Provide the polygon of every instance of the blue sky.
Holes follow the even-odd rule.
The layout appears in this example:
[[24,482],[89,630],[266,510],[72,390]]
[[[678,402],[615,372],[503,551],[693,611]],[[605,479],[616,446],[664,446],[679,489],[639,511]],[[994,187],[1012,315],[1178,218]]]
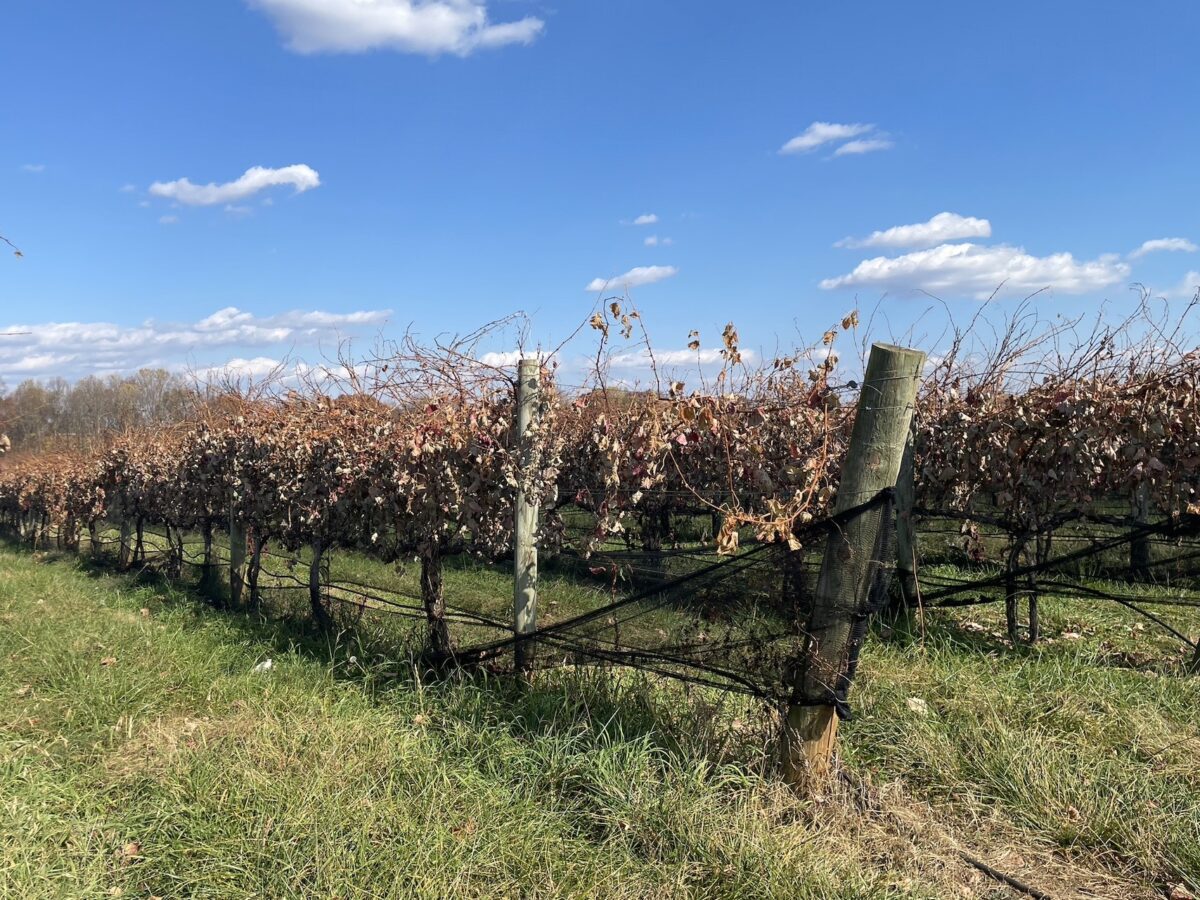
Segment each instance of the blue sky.
[[538,2],[529,0],[210,0],[187,3],[135,0],[117,5],[43,0],[6,7],[0,38],[0,232],[24,250],[24,259],[0,255],[0,326],[35,332],[0,344],[0,376],[11,386],[21,378],[123,370],[147,363],[204,365],[314,353],[336,333],[457,332],[520,309],[532,316],[531,340],[552,346],[587,316],[596,297],[589,283],[640,270],[628,287],[660,348],[682,348],[694,327],[710,347],[731,318],[751,347],[814,337],[848,309],[876,307],[898,334],[929,308],[929,289],[965,316],[1003,279],[1008,304],[1043,286],[1038,309],[1047,316],[1131,305],[1133,281],[1182,299],[1200,278],[1198,72],[1193,62],[1200,6],[1183,2],[897,3]]

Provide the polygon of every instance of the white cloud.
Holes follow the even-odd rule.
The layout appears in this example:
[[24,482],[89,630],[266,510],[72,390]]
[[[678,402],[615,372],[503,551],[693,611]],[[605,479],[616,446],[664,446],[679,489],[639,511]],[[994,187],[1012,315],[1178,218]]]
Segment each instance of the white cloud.
[[234,203],[270,187],[289,184],[299,193],[318,187],[320,183],[319,174],[308,165],[297,164],[275,169],[258,166],[252,167],[236,180],[220,184],[195,185],[186,177],[169,182],[154,182],[148,190],[154,196],[171,199],[183,204],[197,206]]
[[632,222],[633,225],[640,226],[656,224],[659,220],[658,214],[651,213],[638,215]]
[[[146,365],[180,370],[187,365],[192,354],[209,355],[223,350],[313,344],[335,332],[381,326],[391,316],[388,310],[336,313],[321,311],[294,311],[263,317],[230,306],[190,324],[145,322],[136,327],[103,322],[70,322],[0,326],[2,332],[27,332],[0,340],[0,377],[81,377],[85,375],[133,371]],[[266,356],[243,353],[235,358],[252,362],[264,360]]]
[[494,24],[490,21],[485,0],[248,0],[269,16],[286,41],[289,49],[299,53],[355,53],[378,49],[387,49],[433,56],[448,53],[465,56],[478,49],[513,44],[529,44],[541,34],[545,22],[535,17]]
[[245,205],[238,205],[228,204],[224,207],[224,211],[228,214],[235,217],[243,217],[251,215],[253,211],[252,207]]
[[846,238],[836,243],[836,247],[858,248],[873,247],[893,248],[926,247],[961,239],[979,237],[990,237],[992,232],[990,222],[986,219],[966,217],[950,212],[940,212],[925,222],[898,226],[872,232],[868,237],[860,239]]
[[1129,258],[1138,259],[1150,253],[1164,251],[1168,251],[1193,253],[1200,249],[1196,244],[1186,238],[1173,237],[1147,240],[1138,248],[1129,254]]
[[269,357],[259,356],[251,359],[236,357],[229,359],[225,363],[196,370],[195,374],[203,381],[219,380],[223,378],[242,379],[261,378],[280,370],[285,365],[283,361]]
[[661,245],[665,246],[669,246],[673,244],[673,239],[669,237],[660,237],[657,235],[650,235],[645,238],[643,242],[645,246],[652,247]]
[[484,365],[499,368],[515,368],[522,359],[532,358],[541,360],[545,358],[545,354],[539,351],[535,352],[516,350],[497,352],[485,352],[477,360]]
[[838,147],[833,154],[836,157],[846,155],[859,155],[891,148],[895,145],[888,137],[880,137],[852,140]]
[[158,218],[159,223],[164,225],[175,224],[180,221],[178,215],[163,215]]
[[815,121],[807,127],[805,131],[790,140],[780,148],[779,153],[788,154],[807,152],[832,141],[844,140],[868,133],[874,129],[874,125],[861,123],[843,124]]
[[123,193],[133,193],[137,191],[137,187],[131,183],[126,183],[119,188],[119,191]]
[[[686,349],[674,349],[649,351],[644,349],[626,353],[615,354],[608,361],[611,368],[624,370],[637,369],[651,370],[652,366],[661,369],[679,368],[689,366],[696,367],[720,365],[724,361],[720,350],[715,348],[703,348],[698,350]],[[741,350],[742,359],[747,363],[751,363],[755,358],[754,350]]]
[[677,268],[673,266],[656,266],[648,266],[636,267],[620,275],[606,279],[598,277],[592,280],[584,289],[589,292],[599,292],[609,290],[622,290],[628,288],[651,284],[671,277],[677,274]]
[[1189,299],[1197,295],[1200,290],[1200,271],[1193,270],[1186,273],[1182,280],[1173,290],[1167,292],[1168,296],[1177,297],[1185,299]]
[[479,361],[484,365],[499,368],[508,368],[516,365],[524,355],[520,350],[513,350],[512,351],[496,352],[488,352],[479,357]]
[[850,273],[821,281],[820,287],[827,290],[851,287],[876,287],[886,289],[922,289],[934,294],[963,294],[984,300],[1003,282],[1009,290],[1029,292],[1048,287],[1069,294],[1087,293],[1127,279],[1131,268],[1112,253],[1089,261],[1078,261],[1069,253],[1059,253],[1044,257],[1031,256],[1021,248],[1005,245],[987,246],[970,243],[945,244],[895,257],[880,257],[864,260]]
[[661,350],[653,353],[653,357],[645,350],[632,353],[615,354],[609,361],[612,367],[625,369],[649,367],[652,359],[655,364],[661,366],[674,366],[694,364],[715,364],[721,361],[720,351],[712,348],[696,350],[681,349],[675,350]]
[[42,173],[46,167],[44,164],[38,164],[28,163],[21,166],[22,171],[35,174]]

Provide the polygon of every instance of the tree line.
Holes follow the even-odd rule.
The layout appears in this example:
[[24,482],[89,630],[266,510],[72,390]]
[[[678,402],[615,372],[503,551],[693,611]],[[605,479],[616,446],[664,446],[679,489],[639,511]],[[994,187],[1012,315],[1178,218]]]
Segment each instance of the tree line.
[[[43,381],[28,378],[8,392],[0,381],[0,434],[6,435],[13,452],[66,451],[83,451],[125,434],[156,429],[181,421],[194,411],[201,392],[185,377],[157,368],[145,368],[131,375],[90,376],[73,383],[61,377]],[[6,441],[0,437],[0,449]]]

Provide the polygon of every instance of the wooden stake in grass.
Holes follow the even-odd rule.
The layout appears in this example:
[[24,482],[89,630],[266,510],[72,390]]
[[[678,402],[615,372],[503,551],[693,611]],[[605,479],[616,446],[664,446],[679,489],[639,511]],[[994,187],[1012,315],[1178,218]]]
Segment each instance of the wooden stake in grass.
[[[1149,534],[1139,534],[1132,539],[1130,545],[1130,568],[1133,578],[1140,581],[1149,581],[1151,566],[1151,543]],[[1149,485],[1144,479],[1135,486],[1131,499],[1131,513],[1135,528],[1144,528],[1151,520],[1151,505]]]
[[120,524],[118,554],[118,566],[122,571],[130,568],[133,562],[133,550],[131,542],[132,536],[132,524],[128,518],[122,518]]
[[[781,744],[781,761],[785,779],[794,786],[811,786],[829,773],[839,723],[833,706],[825,702],[840,681],[848,662],[854,622],[862,615],[873,574],[872,557],[883,523],[882,517],[869,511],[844,523],[828,537],[811,617],[807,624],[808,640],[803,654],[795,666],[794,701],[789,707]],[[925,355],[919,351],[876,343],[871,350],[847,455],[833,512],[843,512],[871,500],[881,491],[895,486],[911,423],[913,408]]]
[[[538,523],[539,505],[519,486],[515,500],[514,515],[514,629],[516,634],[528,634],[536,629],[538,556],[535,537]],[[522,474],[534,463],[531,429],[539,400],[540,384],[540,363],[535,359],[521,359],[518,369],[516,423],[515,438],[519,448]],[[517,671],[524,671],[532,661],[533,650],[532,641],[521,641],[514,646],[515,666]]]
[[235,609],[240,608],[243,602],[243,596],[247,573],[246,562],[247,539],[245,527],[237,515],[234,507],[231,503],[229,519],[230,553],[230,606]]

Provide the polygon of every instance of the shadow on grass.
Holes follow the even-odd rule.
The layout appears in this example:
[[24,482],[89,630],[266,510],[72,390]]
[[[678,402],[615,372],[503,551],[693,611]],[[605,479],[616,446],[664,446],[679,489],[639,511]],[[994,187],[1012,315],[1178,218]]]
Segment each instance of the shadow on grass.
[[[334,680],[362,685],[380,703],[393,691],[459,691],[455,701],[442,707],[464,725],[478,729],[502,725],[515,737],[529,739],[548,737],[581,741],[597,749],[621,741],[643,742],[670,756],[684,756],[761,772],[767,764],[764,749],[774,722],[769,709],[749,710],[746,698],[681,685],[657,683],[633,670],[595,666],[547,668],[528,680],[495,670],[430,666],[423,653],[424,623],[407,628],[407,637],[373,615],[367,623],[344,611],[336,615],[337,633],[323,632],[307,614],[307,594],[302,603],[284,604],[271,597],[255,608],[228,609],[228,587],[218,578],[214,591],[203,591],[199,577],[169,578],[163,569],[162,560],[154,557],[121,571],[112,552],[97,555],[55,549],[36,552],[41,562],[65,564],[93,579],[105,578],[157,593],[166,608],[181,610],[199,620],[217,618],[243,641],[262,647],[267,654],[303,656],[323,666]],[[27,554],[29,546],[3,534],[0,546]]]

